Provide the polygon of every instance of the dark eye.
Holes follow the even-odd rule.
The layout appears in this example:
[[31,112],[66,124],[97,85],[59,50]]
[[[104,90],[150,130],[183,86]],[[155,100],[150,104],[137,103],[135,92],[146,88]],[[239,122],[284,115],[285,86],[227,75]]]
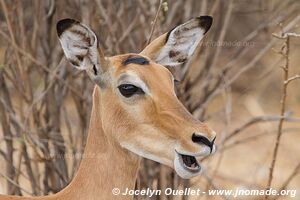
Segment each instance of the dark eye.
[[119,86],[118,87],[118,88],[120,92],[124,97],[128,98],[134,95],[135,94],[144,94],[144,91],[140,88],[130,84],[123,84]]

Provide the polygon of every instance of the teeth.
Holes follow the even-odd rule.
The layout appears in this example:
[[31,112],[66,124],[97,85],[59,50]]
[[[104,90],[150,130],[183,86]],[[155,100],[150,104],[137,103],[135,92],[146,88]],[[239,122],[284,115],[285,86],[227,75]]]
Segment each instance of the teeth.
[[197,163],[193,163],[189,168],[196,169],[200,167],[198,166]]

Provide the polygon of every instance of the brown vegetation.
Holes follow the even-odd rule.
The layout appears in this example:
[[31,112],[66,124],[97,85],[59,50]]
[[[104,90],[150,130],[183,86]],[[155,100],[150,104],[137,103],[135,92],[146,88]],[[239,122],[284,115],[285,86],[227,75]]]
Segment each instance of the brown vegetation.
[[[188,110],[200,119],[206,121],[219,132],[217,140],[218,150],[215,156],[203,160],[205,168],[203,175],[189,181],[180,179],[171,169],[149,160],[143,160],[137,184],[138,188],[174,188],[195,187],[203,189],[231,189],[236,187],[263,189],[270,187],[280,189],[300,189],[299,173],[300,167],[299,144],[300,134],[300,105],[299,78],[300,70],[299,45],[300,3],[296,0],[239,1],[235,0],[224,1],[218,0],[213,1],[203,0],[156,1],[126,0],[122,1],[96,0],[57,1],[53,0],[0,0],[0,166],[0,193],[20,195],[44,195],[57,192],[67,185],[75,174],[84,148],[90,114],[93,84],[85,74],[75,71],[64,58],[55,30],[56,22],[63,18],[74,18],[91,25],[97,34],[106,55],[112,55],[139,51],[155,37],[169,30],[175,25],[201,15],[213,15],[214,23],[212,28],[192,60],[181,66],[186,70],[185,74],[177,73],[176,79],[181,80],[177,87],[177,94]],[[194,199],[186,197],[166,197],[162,195],[152,199]],[[229,199],[224,196],[214,197],[205,196],[201,199]],[[279,196],[275,198],[288,199]],[[284,73],[284,79],[280,78]]]

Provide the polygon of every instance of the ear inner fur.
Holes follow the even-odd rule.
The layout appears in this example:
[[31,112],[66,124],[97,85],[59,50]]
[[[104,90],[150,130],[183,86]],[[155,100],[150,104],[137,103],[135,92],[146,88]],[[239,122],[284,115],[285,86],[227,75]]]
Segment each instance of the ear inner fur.
[[177,26],[168,32],[159,37],[149,44],[140,54],[148,56],[156,62],[162,65],[167,66],[176,66],[185,62],[192,56],[196,48],[200,42],[204,35],[209,29],[212,23],[212,17],[208,16],[202,16],[191,20],[183,24]]

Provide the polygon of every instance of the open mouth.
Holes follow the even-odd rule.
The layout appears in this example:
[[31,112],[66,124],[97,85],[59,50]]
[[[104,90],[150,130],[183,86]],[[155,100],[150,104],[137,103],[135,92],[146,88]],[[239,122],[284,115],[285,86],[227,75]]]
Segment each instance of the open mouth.
[[193,173],[197,173],[201,171],[201,167],[200,165],[194,156],[187,155],[181,154],[177,152],[176,151],[178,158],[179,156],[179,161],[182,166],[187,170]]

